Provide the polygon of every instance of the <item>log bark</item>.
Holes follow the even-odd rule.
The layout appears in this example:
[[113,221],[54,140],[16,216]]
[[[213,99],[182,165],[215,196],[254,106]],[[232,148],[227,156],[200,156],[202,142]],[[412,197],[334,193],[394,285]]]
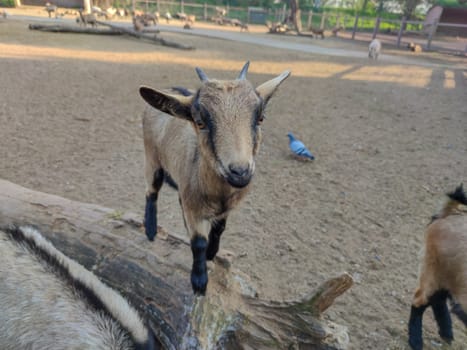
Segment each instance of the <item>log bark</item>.
[[352,278],[346,273],[325,282],[305,298],[291,301],[260,300],[248,276],[233,267],[234,255],[221,250],[213,263],[209,265],[209,282],[206,297],[194,297],[190,285],[191,254],[188,239],[166,232],[161,227],[155,242],[148,242],[141,228],[140,215],[120,212],[100,206],[73,201],[57,196],[34,191],[0,179],[0,226],[11,225],[34,225],[59,249],[92,271],[106,283],[121,292],[148,320],[164,349],[258,349],[346,349],[348,345],[347,328],[324,320],[320,316],[334,301],[352,285]]
[[146,34],[143,32],[138,32],[133,29],[128,28],[111,24],[106,22],[97,21],[98,24],[110,27],[111,28],[116,31],[120,31],[128,35],[141,39],[145,39],[162,45],[179,49],[188,50],[193,50],[196,49],[192,46],[185,45],[174,42],[158,37],[157,34],[153,35]]
[[111,35],[121,35],[124,33],[110,29],[104,28],[87,27],[83,27],[73,26],[61,24],[52,25],[36,24],[29,24],[29,30],[37,30],[49,32],[77,33],[80,34],[88,34]]
[[[58,24],[49,25],[47,24],[29,24],[29,30],[37,30],[51,32],[63,32],[67,33],[90,34],[117,35],[129,35],[136,38],[150,41],[161,45],[184,50],[194,50],[195,47],[178,43],[164,39],[158,36],[159,31],[149,30],[138,32],[132,29],[121,26],[117,26],[106,22],[96,21],[98,24],[109,27],[110,29],[87,27],[82,27]],[[153,35],[149,34],[151,33],[156,33]]]

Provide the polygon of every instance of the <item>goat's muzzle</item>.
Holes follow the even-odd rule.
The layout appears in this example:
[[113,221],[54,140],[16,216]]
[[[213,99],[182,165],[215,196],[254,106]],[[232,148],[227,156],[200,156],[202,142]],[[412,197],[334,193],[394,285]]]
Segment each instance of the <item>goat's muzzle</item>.
[[253,172],[252,167],[248,166],[231,165],[228,166],[228,172],[226,178],[227,182],[232,186],[238,188],[243,188],[249,184],[253,176]]

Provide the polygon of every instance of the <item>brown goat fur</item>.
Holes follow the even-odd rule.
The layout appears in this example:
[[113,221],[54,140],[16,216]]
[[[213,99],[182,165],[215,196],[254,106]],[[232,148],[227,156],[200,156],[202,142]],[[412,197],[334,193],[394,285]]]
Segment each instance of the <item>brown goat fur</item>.
[[423,349],[422,328],[422,319],[425,309],[431,305],[437,322],[440,336],[449,343],[453,340],[451,319],[446,302],[448,298],[456,304],[452,311],[467,325],[466,312],[467,308],[467,212],[461,208],[467,205],[467,199],[461,185],[453,192],[448,194],[449,198],[441,210],[433,218],[426,230],[424,252],[420,270],[418,286],[414,294],[409,324],[409,343],[412,349],[419,350]]
[[184,88],[176,88],[170,91],[156,90],[144,87],[140,88],[140,94],[149,105],[143,116],[143,127],[146,161],[145,173],[147,184],[147,193],[145,217],[146,234],[151,241],[155,238],[157,227],[157,196],[164,179],[178,189],[186,227],[191,240],[194,261],[192,272],[192,285],[195,293],[204,294],[207,285],[206,260],[212,260],[218,251],[220,236],[224,230],[228,214],[249,191],[250,183],[255,171],[255,159],[261,140],[261,125],[267,103],[277,88],[289,75],[288,71],[255,88],[246,78],[249,61],[243,68],[238,78],[234,80],[223,80],[209,79],[202,70],[196,68],[203,85],[194,93]]
[[419,280],[419,285],[416,290],[412,304],[416,307],[427,304],[429,297],[440,289],[445,289],[450,291],[464,310],[467,310],[467,253],[467,215],[450,215],[436,220],[428,226],[426,233],[426,238],[424,255]]

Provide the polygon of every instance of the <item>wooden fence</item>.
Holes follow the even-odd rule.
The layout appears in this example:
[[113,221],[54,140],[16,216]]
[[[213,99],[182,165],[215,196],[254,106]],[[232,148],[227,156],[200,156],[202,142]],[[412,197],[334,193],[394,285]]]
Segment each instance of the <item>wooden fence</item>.
[[333,13],[314,13],[311,11],[302,16],[302,23],[306,23],[305,30],[313,27],[321,29],[330,30],[340,27],[347,31],[351,31],[351,38],[355,39],[357,34],[362,33],[371,33],[371,39],[375,38],[379,35],[393,35],[395,46],[400,47],[404,36],[412,39],[416,38],[419,42],[424,42],[424,46],[426,50],[431,50],[433,41],[440,27],[445,27],[456,28],[460,34],[456,36],[458,40],[463,40],[465,44],[464,53],[467,53],[467,38],[461,38],[467,27],[467,24],[461,24],[437,22],[433,23],[426,23],[422,21],[408,21],[405,17],[396,21],[396,19],[374,18],[345,15]]
[[[310,31],[311,27],[328,30],[342,26],[344,30],[351,31],[351,38],[355,39],[359,33],[371,33],[371,38],[386,34],[394,37],[394,44],[400,47],[403,37],[414,38],[423,43],[426,50],[431,50],[438,27],[467,28],[467,24],[437,23],[425,23],[421,21],[409,21],[404,18],[400,19],[373,18],[369,17],[354,16],[331,12],[317,13],[310,11],[301,13],[302,29]],[[189,3],[184,1],[150,0],[125,0],[132,1],[133,8],[151,12],[157,11],[162,14],[168,12],[175,14],[179,12],[194,15],[201,20],[208,21],[218,14],[219,7],[213,5]],[[278,9],[263,9],[263,17],[252,17],[252,11],[262,11],[257,8],[247,8],[225,6],[226,16],[230,18],[235,18],[246,23],[264,24],[266,20],[273,22],[283,21],[287,14],[286,6]],[[259,18],[264,18],[264,22],[252,21]],[[467,41],[464,51],[467,53]]]

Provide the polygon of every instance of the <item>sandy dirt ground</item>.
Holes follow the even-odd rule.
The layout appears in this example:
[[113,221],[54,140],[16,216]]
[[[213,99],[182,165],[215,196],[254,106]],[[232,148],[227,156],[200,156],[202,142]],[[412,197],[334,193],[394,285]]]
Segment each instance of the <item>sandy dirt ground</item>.
[[[418,270],[418,257],[427,223],[443,199],[443,194],[462,182],[467,183],[467,63],[465,58],[428,54],[412,57],[412,65],[364,59],[311,54],[173,33],[162,34],[165,38],[196,46],[196,51],[179,51],[131,38],[49,33],[27,30],[28,21],[17,21],[13,16],[0,23],[0,177],[35,190],[56,194],[75,200],[94,203],[143,215],[145,190],[143,174],[143,147],[140,116],[145,106],[138,94],[139,85],[158,87],[182,86],[195,87],[200,83],[193,68],[202,67],[209,76],[229,79],[235,77],[246,60],[251,60],[249,79],[257,85],[290,68],[292,75],[280,88],[269,106],[264,124],[264,141],[257,160],[257,170],[252,191],[238,209],[231,214],[220,247],[236,253],[235,267],[249,274],[263,298],[290,299],[305,294],[328,278],[347,270],[354,277],[355,285],[326,312],[325,317],[349,328],[351,349],[407,349],[406,326]],[[159,204],[160,223],[169,231],[185,234],[176,192],[163,187]],[[430,310],[425,317],[424,329],[426,349],[467,349],[467,334],[458,320],[454,321],[455,340],[451,348],[440,342]],[[315,162],[297,162],[289,153],[287,135],[289,130],[305,142],[316,156]],[[300,40],[309,44],[366,51],[366,46],[337,39],[316,40],[283,37],[283,40]],[[392,54],[407,58],[407,52],[393,50]],[[46,12],[34,11],[35,15],[46,17]]]

